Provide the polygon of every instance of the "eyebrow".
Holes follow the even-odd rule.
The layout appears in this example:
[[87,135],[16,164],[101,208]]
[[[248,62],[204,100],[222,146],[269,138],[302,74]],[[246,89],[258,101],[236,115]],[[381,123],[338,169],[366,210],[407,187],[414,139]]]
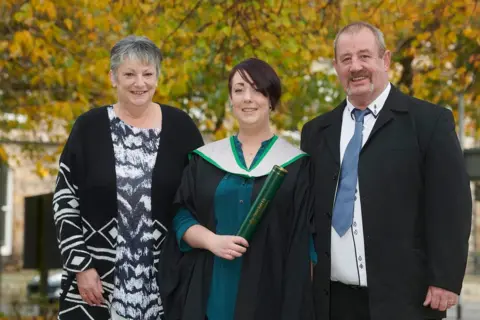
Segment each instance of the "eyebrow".
[[[131,68],[128,69],[123,72],[129,72],[136,73],[136,70],[135,70]],[[142,70],[141,73],[150,72],[152,72],[152,70],[148,69],[144,69],[146,70]]]
[[360,50],[359,53],[370,53],[372,52],[368,49],[362,49],[364,50]]
[[244,86],[246,85],[242,82],[237,82],[239,83],[235,83],[234,86],[239,86],[237,85]]
[[[367,53],[372,54],[372,52],[368,49],[363,49],[359,51],[358,50],[357,54]],[[348,56],[350,56],[353,54],[351,53],[346,53],[342,55],[340,55],[340,59],[342,59]]]

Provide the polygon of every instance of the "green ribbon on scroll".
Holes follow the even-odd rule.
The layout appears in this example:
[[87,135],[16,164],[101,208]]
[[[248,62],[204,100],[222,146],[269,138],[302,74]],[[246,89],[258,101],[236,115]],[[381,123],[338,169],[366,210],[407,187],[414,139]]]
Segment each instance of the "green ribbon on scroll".
[[239,236],[245,238],[248,242],[253,235],[257,226],[261,219],[270,201],[271,201],[282,184],[287,173],[287,170],[279,166],[275,165],[269,174],[256,199],[250,209],[237,234]]

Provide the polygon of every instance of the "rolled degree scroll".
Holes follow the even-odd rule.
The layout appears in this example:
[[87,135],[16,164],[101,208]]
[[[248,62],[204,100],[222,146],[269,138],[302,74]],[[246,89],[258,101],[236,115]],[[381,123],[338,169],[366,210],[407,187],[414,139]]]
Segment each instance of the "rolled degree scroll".
[[253,235],[257,226],[261,219],[269,203],[274,197],[276,193],[282,184],[287,173],[287,170],[279,166],[275,165],[269,174],[256,199],[250,209],[237,234],[239,236],[245,238],[248,242]]

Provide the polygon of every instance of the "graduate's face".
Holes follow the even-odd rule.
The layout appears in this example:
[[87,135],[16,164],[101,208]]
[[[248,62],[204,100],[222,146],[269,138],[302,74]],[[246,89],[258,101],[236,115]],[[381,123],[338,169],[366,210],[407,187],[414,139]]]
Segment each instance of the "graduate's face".
[[155,66],[142,63],[141,61],[135,60],[125,59],[118,68],[115,73],[110,72],[110,75],[113,86],[117,88],[118,101],[127,105],[140,106],[144,106],[152,102],[153,96],[155,92],[157,84],[157,78]]
[[[269,125],[270,108],[269,103],[269,99],[246,81],[242,77],[238,71],[232,78],[232,87],[230,95],[233,111],[235,117],[239,123],[240,127],[254,127],[258,126]],[[249,82],[253,82],[247,73],[246,75],[248,78]]]
[[350,33],[347,32],[340,35],[337,42],[336,53],[334,65],[340,81],[346,92],[349,99],[354,105],[358,106],[369,103],[378,97],[388,83],[388,71],[390,63],[390,53],[388,50],[383,53],[381,52],[375,36],[369,29],[364,28],[356,32]]

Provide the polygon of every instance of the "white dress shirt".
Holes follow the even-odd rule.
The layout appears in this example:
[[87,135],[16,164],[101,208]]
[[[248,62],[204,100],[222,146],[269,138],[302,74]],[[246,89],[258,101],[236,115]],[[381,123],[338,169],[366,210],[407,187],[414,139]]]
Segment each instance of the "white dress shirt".
[[[331,231],[331,280],[353,285],[367,286],[367,277],[364,240],[361,201],[359,185],[357,179],[357,187],[354,208],[353,222],[350,229],[341,238],[332,226]],[[384,90],[368,107],[372,111],[364,117],[364,121],[362,141],[362,147],[368,139],[376,121],[379,113],[383,107],[391,88],[390,82]],[[355,126],[355,122],[351,115],[354,107],[347,98],[347,104],[344,110],[341,130],[340,147],[340,160],[342,163],[346,148],[354,133]]]

